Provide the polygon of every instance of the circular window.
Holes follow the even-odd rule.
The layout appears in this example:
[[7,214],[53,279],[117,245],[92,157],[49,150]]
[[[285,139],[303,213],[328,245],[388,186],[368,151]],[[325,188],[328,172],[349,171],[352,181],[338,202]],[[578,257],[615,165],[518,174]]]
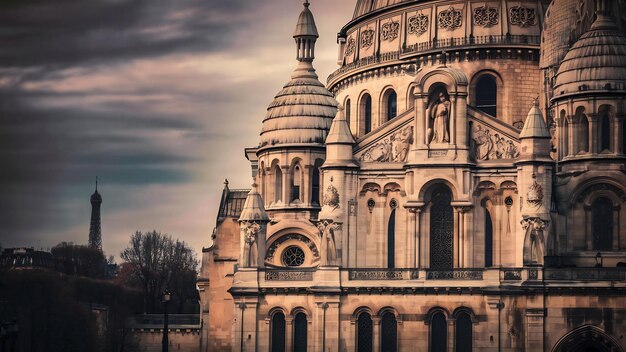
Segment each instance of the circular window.
[[296,246],[290,246],[283,251],[282,256],[282,261],[285,266],[293,267],[297,267],[303,265],[305,257],[304,251],[300,247]]
[[393,209],[397,208],[398,204],[396,199],[392,199],[390,202],[390,207]]
[[513,199],[511,197],[507,197],[505,200],[505,204],[510,207],[510,205],[511,207],[513,203]]

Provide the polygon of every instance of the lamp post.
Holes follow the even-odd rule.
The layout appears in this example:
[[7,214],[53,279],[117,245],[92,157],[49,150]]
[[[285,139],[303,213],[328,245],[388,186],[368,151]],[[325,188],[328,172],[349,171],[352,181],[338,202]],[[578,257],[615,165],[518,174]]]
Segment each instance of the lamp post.
[[166,289],[163,294],[163,301],[162,301],[164,309],[164,324],[162,342],[162,352],[168,352],[169,348],[168,327],[168,307],[171,296],[170,292]]

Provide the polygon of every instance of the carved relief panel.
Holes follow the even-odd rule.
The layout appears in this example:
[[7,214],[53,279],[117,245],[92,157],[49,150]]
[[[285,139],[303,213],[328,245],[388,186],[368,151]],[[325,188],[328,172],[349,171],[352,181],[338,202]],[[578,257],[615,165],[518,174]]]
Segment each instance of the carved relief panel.
[[401,22],[402,18],[399,16],[395,16],[380,20],[380,53],[390,52],[394,52],[400,50],[401,36]]
[[356,32],[352,32],[351,34],[348,34],[343,50],[344,60],[345,58],[345,63],[348,64],[356,60],[356,56],[358,48],[358,44],[357,41],[358,37]]
[[377,36],[376,30],[375,23],[371,23],[362,27],[360,31],[358,40],[359,56],[361,58],[363,58],[374,55],[375,51]]
[[437,21],[439,29],[445,29],[451,31],[461,27],[462,21],[462,11],[459,9],[455,9],[452,5],[446,9],[439,12],[437,16]]
[[516,159],[519,157],[519,143],[504,135],[500,132],[494,130],[489,126],[478,123],[474,123],[474,126],[472,130],[472,138],[470,142],[472,155],[475,161],[509,160]]
[[366,162],[406,162],[410,146],[413,142],[414,139],[413,134],[413,126],[409,125],[399,129],[367,149],[359,158],[359,161]]
[[472,18],[473,16],[473,24],[479,26],[484,27],[488,27],[496,25],[499,23],[499,16],[498,9],[494,7],[490,7],[489,5],[485,4],[482,6],[474,8]]
[[409,46],[421,43],[429,43],[432,36],[431,29],[433,22],[437,23],[436,12],[433,16],[433,7],[427,7],[425,8],[421,8],[406,13],[405,22],[405,29],[403,29],[406,36],[406,45]]

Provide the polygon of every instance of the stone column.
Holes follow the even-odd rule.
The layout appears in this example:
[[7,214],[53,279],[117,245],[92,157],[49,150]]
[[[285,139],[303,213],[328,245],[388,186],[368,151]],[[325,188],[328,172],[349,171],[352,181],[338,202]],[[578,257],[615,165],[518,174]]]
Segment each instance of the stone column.
[[622,154],[622,146],[623,148],[622,141],[622,129],[623,119],[621,118],[614,118],[613,121],[614,121],[613,126],[613,153],[618,154]]
[[285,342],[286,351],[292,351],[293,347],[293,316],[289,315],[285,315],[285,330],[286,344]]
[[456,144],[456,140],[458,130],[457,117],[457,101],[456,96],[452,96],[450,97],[451,105],[451,110],[450,114],[449,127],[450,139],[449,144]]
[[381,317],[377,315],[373,316],[372,315],[373,331],[373,351],[380,351],[381,349],[380,343],[381,337]]
[[291,191],[291,176],[289,172],[289,167],[287,167],[281,166],[282,178],[282,199],[283,205],[287,205],[290,203]]
[[598,152],[598,128],[597,124],[598,120],[597,118],[597,114],[588,114],[589,122],[589,148],[592,154],[597,154]]

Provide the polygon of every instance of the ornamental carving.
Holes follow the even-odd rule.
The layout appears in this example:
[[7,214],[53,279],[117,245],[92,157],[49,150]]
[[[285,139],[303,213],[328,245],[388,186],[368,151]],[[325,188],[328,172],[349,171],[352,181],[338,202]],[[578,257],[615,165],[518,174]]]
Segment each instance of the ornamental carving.
[[265,276],[265,281],[312,281],[313,277],[313,272],[309,271],[266,271]]
[[258,250],[257,237],[260,232],[261,228],[260,224],[256,222],[251,222],[245,221],[240,224],[243,236],[244,242],[244,246],[240,265],[243,267],[254,267],[258,266]]
[[345,56],[351,56],[355,51],[356,47],[356,43],[354,38],[349,38],[345,49]]
[[482,270],[430,270],[427,272],[426,279],[429,280],[482,280],[483,276]]
[[443,29],[453,30],[457,28],[461,27],[462,16],[460,10],[456,10],[451,5],[447,10],[443,11],[438,14],[438,24],[439,28],[445,28]]
[[525,27],[532,26],[536,24],[536,16],[535,9],[532,9],[519,6],[516,6],[509,9],[509,17],[511,24],[520,26]]
[[338,208],[339,206],[339,194],[337,189],[331,184],[326,189],[323,196],[323,204],[324,206],[328,206],[334,209]]
[[404,278],[403,271],[396,270],[372,269],[367,270],[349,270],[349,280],[403,280]]
[[520,154],[517,145],[510,139],[506,138],[498,133],[493,133],[487,128],[479,124],[476,124],[476,128],[472,132],[472,149],[474,157],[478,161],[514,159],[518,158]]
[[383,40],[388,41],[392,41],[398,37],[399,29],[400,25],[399,22],[391,21],[390,22],[383,24],[381,30],[381,35]]
[[337,252],[334,235],[334,231],[338,231],[342,228],[340,223],[335,223],[331,220],[322,220],[317,223],[317,226],[320,232],[321,241],[321,247],[320,266],[331,266],[336,265],[337,257]]
[[367,29],[361,33],[361,46],[365,48],[366,48],[370,47],[373,43],[374,36],[375,32],[371,29]]
[[406,162],[410,145],[413,143],[413,126],[407,126],[369,148],[365,152],[359,159],[360,161],[369,162]]
[[544,198],[542,186],[537,183],[535,179],[527,192],[527,202],[530,206],[537,207],[541,206],[543,203],[543,198]]
[[429,22],[429,18],[425,15],[420,13],[412,17],[408,18],[408,34],[414,34],[419,36],[426,32],[428,29]]
[[314,257],[317,258],[319,257],[319,253],[317,248],[315,244],[307,237],[303,235],[299,234],[289,234],[279,238],[270,245],[266,253],[265,261],[273,261],[276,250],[285,242],[289,240],[295,240],[299,241],[309,248],[313,254]]
[[493,26],[498,24],[498,10],[489,6],[485,4],[484,6],[480,7],[474,9],[473,16],[474,24],[485,27]]

